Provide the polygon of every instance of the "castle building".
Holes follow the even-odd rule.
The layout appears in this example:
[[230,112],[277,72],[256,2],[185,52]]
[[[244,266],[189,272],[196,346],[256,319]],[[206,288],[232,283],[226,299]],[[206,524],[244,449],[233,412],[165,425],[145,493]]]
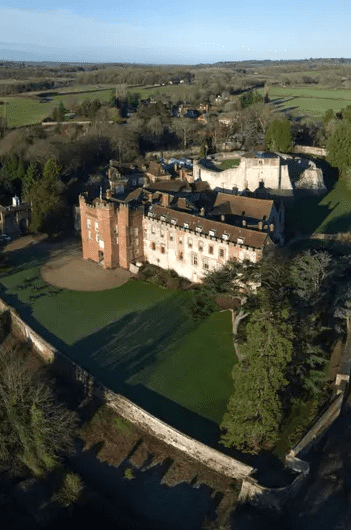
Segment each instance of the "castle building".
[[19,198],[16,196],[12,198],[12,205],[8,206],[0,206],[0,229],[1,233],[5,233],[13,236],[24,235],[28,230],[31,219],[31,205],[28,203],[21,203]]
[[211,219],[205,218],[203,208],[199,215],[170,208],[166,194],[157,194],[158,204],[153,204],[155,193],[145,196],[146,190],[142,193],[134,193],[124,201],[113,198],[108,194],[106,198],[97,198],[90,200],[86,194],[80,196],[81,230],[83,258],[97,262],[106,269],[121,267],[127,269],[138,263],[147,262],[165,269],[172,269],[190,281],[199,283],[207,272],[220,268],[230,260],[259,262],[265,252],[275,247],[268,230],[255,230]]

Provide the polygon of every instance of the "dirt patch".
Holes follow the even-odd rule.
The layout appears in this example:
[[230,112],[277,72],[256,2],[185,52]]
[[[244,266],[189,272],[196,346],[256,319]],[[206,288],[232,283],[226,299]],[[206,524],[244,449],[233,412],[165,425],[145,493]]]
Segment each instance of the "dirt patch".
[[112,270],[106,270],[97,264],[82,258],[80,249],[75,249],[68,255],[61,255],[50,260],[41,267],[40,274],[44,281],[56,287],[72,290],[83,291],[97,291],[110,289],[124,284],[134,275],[128,271],[120,268]]

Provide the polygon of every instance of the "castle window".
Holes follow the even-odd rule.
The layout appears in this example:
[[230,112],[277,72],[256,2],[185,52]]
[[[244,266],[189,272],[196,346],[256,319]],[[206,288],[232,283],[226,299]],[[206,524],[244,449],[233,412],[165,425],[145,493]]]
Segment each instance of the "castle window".
[[197,254],[193,254],[192,257],[192,264],[195,266],[199,265],[198,264],[198,258]]
[[203,243],[201,240],[199,243],[199,251],[203,251]]
[[211,245],[209,247],[209,254],[213,254],[214,247]]
[[139,249],[137,246],[134,250],[134,254],[135,256],[139,255]]
[[139,239],[137,236],[134,240],[134,246],[137,247],[139,246]]
[[99,235],[97,232],[96,237],[96,242],[99,242]]
[[174,240],[174,236],[172,232],[170,232],[169,237],[170,241],[173,241]]
[[163,239],[164,235],[164,230],[162,229],[160,229],[160,235]]
[[138,236],[138,228],[134,228],[134,236]]
[[188,239],[188,247],[192,248],[190,247],[192,247],[192,239],[190,236]]
[[165,247],[163,246],[161,246],[161,253],[164,254],[165,252]]
[[203,267],[206,271],[207,270],[209,269],[209,263],[207,259],[203,259]]
[[180,252],[179,255],[179,260],[183,260],[183,252]]
[[91,220],[89,219],[87,219],[87,228],[90,229],[91,229]]
[[117,234],[118,234],[118,225],[116,224],[114,228],[114,233]]
[[219,256],[220,258],[224,258],[225,254],[225,253],[224,249],[220,248],[219,251]]
[[152,250],[155,250],[156,248],[156,246],[154,242],[152,242],[151,246]]
[[154,234],[155,234],[155,227],[153,224],[151,227],[151,233]]
[[183,245],[181,244],[183,244],[182,238],[183,237],[179,236],[179,244]]
[[91,230],[89,230],[88,233],[88,239],[90,239],[91,241],[92,237]]
[[115,239],[115,243],[118,244],[118,236],[116,236]]
[[99,228],[98,223],[99,222],[95,222],[95,231],[97,232]]

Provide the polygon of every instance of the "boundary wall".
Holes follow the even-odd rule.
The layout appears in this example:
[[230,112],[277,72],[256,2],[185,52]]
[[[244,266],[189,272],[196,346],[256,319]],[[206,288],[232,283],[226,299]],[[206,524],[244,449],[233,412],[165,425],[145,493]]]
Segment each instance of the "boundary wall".
[[[349,353],[351,344],[351,334],[349,334],[345,350],[336,379],[336,395],[328,409],[303,438],[290,452],[286,457],[285,466],[298,474],[295,480],[288,486],[281,488],[268,488],[260,485],[253,477],[255,469],[204,444],[180,432],[139,407],[123,396],[108,389],[84,369],[71,360],[47,342],[27,324],[20,317],[16,310],[7,304],[0,298],[0,311],[8,311],[10,315],[11,329],[21,335],[34,346],[40,356],[48,363],[52,365],[53,372],[75,384],[80,384],[84,388],[86,399],[95,396],[103,400],[119,414],[147,432],[188,455],[210,468],[222,474],[241,481],[241,490],[238,498],[238,502],[246,502],[265,509],[282,510],[288,500],[297,494],[304,480],[309,473],[309,464],[296,456],[321,438],[340,413],[345,394],[349,386],[351,358]],[[348,322],[348,331],[351,323]]]

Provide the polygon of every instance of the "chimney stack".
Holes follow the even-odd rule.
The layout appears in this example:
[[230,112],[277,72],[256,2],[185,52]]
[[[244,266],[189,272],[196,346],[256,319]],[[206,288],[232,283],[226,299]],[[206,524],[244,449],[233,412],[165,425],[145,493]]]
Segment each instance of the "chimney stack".
[[205,209],[202,207],[200,210],[200,214],[201,216],[205,216]]
[[263,225],[262,221],[259,221],[258,224],[258,229],[261,230],[262,230],[263,226]]
[[223,213],[221,216],[221,221],[224,222],[225,220],[225,216]]

